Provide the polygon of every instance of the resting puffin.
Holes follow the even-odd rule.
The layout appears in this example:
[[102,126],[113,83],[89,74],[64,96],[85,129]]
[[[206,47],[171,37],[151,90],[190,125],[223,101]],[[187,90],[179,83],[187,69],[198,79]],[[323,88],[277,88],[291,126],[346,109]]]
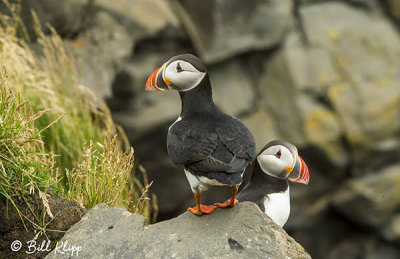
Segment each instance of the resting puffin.
[[238,202],[249,201],[256,203],[274,222],[282,227],[286,222],[290,213],[290,207],[289,184],[287,180],[308,185],[309,179],[309,172],[307,166],[303,160],[298,154],[297,148],[293,145],[287,142],[279,140],[275,140],[270,142],[262,149],[257,158],[250,182],[247,184],[237,196]]
[[[239,120],[228,115],[219,110],[213,101],[210,81],[205,64],[196,56],[189,54],[182,54],[172,58],[151,74],[147,81],[145,89],[151,91],[163,91],[171,89],[178,91],[181,98],[182,108],[180,116],[169,128],[167,138],[167,148],[170,159],[179,167],[183,168],[195,198],[196,206],[187,210],[198,215],[212,213],[217,207],[232,207],[238,202],[235,198],[238,188],[242,181],[242,176],[245,169],[256,157],[255,140],[248,128]],[[213,206],[201,205],[201,191],[207,189],[207,185],[222,185],[231,186],[232,197],[224,203],[217,203]]]

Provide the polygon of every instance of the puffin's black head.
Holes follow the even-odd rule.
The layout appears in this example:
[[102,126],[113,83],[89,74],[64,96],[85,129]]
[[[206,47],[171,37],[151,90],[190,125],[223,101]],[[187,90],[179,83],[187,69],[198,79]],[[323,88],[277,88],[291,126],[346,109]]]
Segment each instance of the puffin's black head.
[[291,181],[306,184],[308,184],[309,180],[309,172],[307,166],[303,160],[298,154],[297,148],[293,145],[285,141],[279,140],[275,140],[268,143],[260,152],[257,158],[258,163],[263,172],[271,176],[284,179],[288,179]]
[[175,56],[165,63],[151,74],[146,83],[145,90],[152,91],[165,91],[171,89],[171,88],[178,91],[187,91],[192,89],[198,85],[203,79],[207,72],[206,68],[203,62],[197,57],[193,55],[189,54],[183,54],[181,55]]

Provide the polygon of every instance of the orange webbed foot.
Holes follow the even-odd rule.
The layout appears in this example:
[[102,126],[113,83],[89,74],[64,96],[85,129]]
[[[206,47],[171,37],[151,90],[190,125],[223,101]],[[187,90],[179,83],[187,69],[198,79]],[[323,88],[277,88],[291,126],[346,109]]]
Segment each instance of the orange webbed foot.
[[236,199],[233,200],[231,199],[223,203],[216,203],[215,206],[222,208],[230,207],[234,207],[235,205],[239,203],[240,202]]
[[196,215],[209,214],[213,212],[217,207],[213,205],[200,205],[200,211],[197,206],[190,208],[190,207],[186,210],[189,211]]

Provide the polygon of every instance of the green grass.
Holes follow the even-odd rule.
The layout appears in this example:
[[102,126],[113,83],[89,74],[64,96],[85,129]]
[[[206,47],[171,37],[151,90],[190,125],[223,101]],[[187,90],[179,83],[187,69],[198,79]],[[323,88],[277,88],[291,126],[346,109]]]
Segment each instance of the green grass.
[[[105,145],[98,143],[89,142],[84,150],[84,154],[75,168],[66,173],[69,187],[67,197],[85,205],[89,209],[99,203],[116,204],[119,198],[116,194],[122,190],[126,184],[130,172],[132,172],[134,163],[133,164],[134,157],[133,148],[122,154],[115,135],[113,138],[107,138]],[[118,172],[124,173],[118,177]],[[118,157],[120,159],[114,159]]]
[[0,194],[15,206],[14,197],[19,196],[23,198],[36,190],[51,187],[58,191],[57,177],[53,177],[54,163],[53,156],[44,152],[44,148],[40,138],[41,131],[34,126],[34,122],[44,114],[44,112],[33,114],[27,103],[19,94],[15,95],[6,87],[6,69],[0,76]]
[[99,203],[106,203],[112,206],[124,206],[130,210],[150,217],[150,204],[147,195],[148,183],[137,178],[147,179],[135,173],[133,149],[129,148],[125,135],[122,130],[114,125],[108,107],[85,87],[78,84],[75,62],[65,49],[61,39],[52,28],[50,35],[44,35],[39,26],[36,26],[38,54],[32,51],[26,36],[24,28],[13,7],[9,5],[13,17],[0,15],[0,62],[2,66],[0,76],[1,83],[0,138],[0,194],[13,204],[13,197],[26,195],[37,189],[44,191],[51,186],[59,195],[75,201],[85,207],[90,208]]

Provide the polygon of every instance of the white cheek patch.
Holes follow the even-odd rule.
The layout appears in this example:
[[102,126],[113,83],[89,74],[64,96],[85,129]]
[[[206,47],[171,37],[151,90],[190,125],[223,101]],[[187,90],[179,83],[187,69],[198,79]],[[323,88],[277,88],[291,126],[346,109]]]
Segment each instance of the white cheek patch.
[[284,147],[284,148],[281,149],[281,158],[280,158],[283,163],[287,166],[291,166],[293,169],[295,161],[292,154],[288,149]]
[[[198,85],[204,77],[206,73],[204,72],[200,72],[189,63],[184,61],[174,61],[165,68],[164,74],[164,78],[168,78],[172,83],[174,85],[179,88],[179,91],[188,91],[192,89]],[[179,72],[175,69],[178,64],[178,62],[184,71]]]
[[180,91],[188,91],[192,89],[198,85],[204,77],[205,73],[200,72],[196,72],[182,71],[184,72],[177,73],[174,79],[170,81],[175,82],[177,82],[173,84],[177,86],[177,87],[181,89]]
[[[285,147],[280,145],[276,145],[267,149],[258,156],[257,160],[263,172],[271,176],[277,177],[284,171],[286,167],[291,166],[293,167],[293,157],[290,151]],[[281,154],[280,158],[274,155],[280,150]]]
[[262,155],[262,154],[257,157],[257,160],[263,172],[267,174],[272,176],[276,176],[282,172],[285,168],[286,167],[278,158],[273,155]]

